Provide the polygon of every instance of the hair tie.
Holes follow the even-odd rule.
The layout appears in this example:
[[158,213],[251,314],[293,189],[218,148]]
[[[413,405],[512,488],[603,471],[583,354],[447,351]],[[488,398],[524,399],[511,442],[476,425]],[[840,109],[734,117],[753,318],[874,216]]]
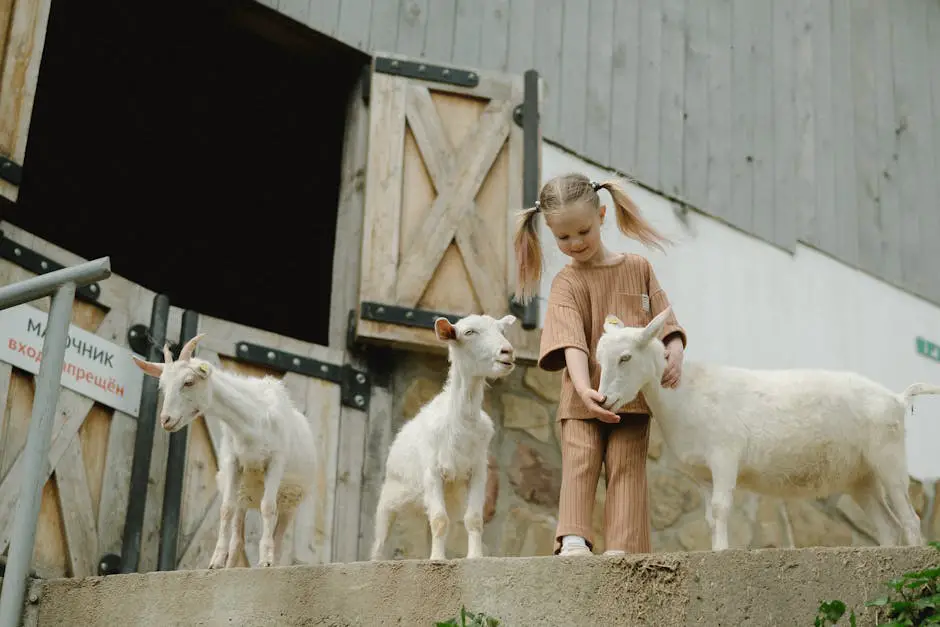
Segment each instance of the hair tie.
[[536,212],[540,212],[540,203],[537,199],[534,204],[534,207]]
[[589,182],[592,188],[595,192],[600,188],[602,187],[602,185],[593,180]]

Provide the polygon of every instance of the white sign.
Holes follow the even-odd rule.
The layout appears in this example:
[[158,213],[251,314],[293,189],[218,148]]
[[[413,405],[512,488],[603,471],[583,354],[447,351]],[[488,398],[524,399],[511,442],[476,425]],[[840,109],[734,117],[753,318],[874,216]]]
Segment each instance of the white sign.
[[[134,417],[138,414],[143,378],[144,374],[131,360],[132,352],[78,327],[70,324],[61,381],[62,386]],[[34,374],[38,374],[42,353],[42,347],[47,325],[48,314],[26,304],[0,311],[0,360]]]

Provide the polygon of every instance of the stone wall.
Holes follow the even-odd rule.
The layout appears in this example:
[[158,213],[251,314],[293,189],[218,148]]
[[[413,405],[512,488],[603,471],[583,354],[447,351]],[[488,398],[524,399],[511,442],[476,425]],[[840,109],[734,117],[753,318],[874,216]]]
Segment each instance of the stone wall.
[[[486,391],[484,406],[498,429],[491,446],[484,537],[487,556],[535,556],[552,554],[560,486],[561,468],[558,425],[554,419],[561,375],[534,368],[519,367],[510,377],[493,383]],[[731,548],[797,548],[817,546],[871,546],[876,544],[870,522],[848,495],[817,501],[784,500],[762,497],[737,489],[729,527]],[[704,494],[672,464],[654,419],[648,457],[648,477],[651,506],[652,543],[654,552],[710,549],[710,533],[704,515]],[[441,389],[448,366],[446,357],[410,354],[400,354],[392,384],[393,398],[393,434]],[[429,553],[429,534],[426,520],[400,520],[390,538],[389,551],[395,558],[426,558]],[[928,540],[940,539],[940,508],[934,500],[935,484],[925,486],[912,478],[910,490]],[[594,516],[597,552],[603,551],[604,481],[601,476]],[[448,545],[448,557],[465,556],[466,534],[457,520]]]

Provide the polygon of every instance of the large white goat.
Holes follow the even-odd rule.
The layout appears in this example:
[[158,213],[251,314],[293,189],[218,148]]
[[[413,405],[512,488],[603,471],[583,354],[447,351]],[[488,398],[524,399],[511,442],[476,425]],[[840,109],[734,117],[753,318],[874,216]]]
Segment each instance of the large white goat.
[[467,558],[482,557],[482,534],[489,445],[494,433],[493,421],[482,408],[485,379],[506,377],[514,368],[513,348],[503,333],[517,320],[510,314],[498,320],[486,315],[469,315],[452,325],[445,317],[434,320],[437,339],[447,342],[450,366],[446,381],[441,392],[425,404],[414,417],[402,427],[391,444],[386,463],[385,478],[380,495],[375,518],[375,535],[371,556],[373,560],[382,559],[386,540],[397,515],[405,510],[426,515],[432,534],[430,560],[443,560],[451,521],[462,513],[468,537]]
[[728,548],[728,519],[735,485],[757,493],[787,498],[818,498],[837,493],[849,493],[873,520],[880,545],[895,544],[899,533],[907,545],[923,544],[920,523],[909,498],[904,425],[907,406],[915,395],[940,393],[940,386],[918,383],[897,394],[856,373],[810,369],[754,370],[685,361],[679,388],[665,388],[659,385],[665,365],[664,346],[658,338],[669,312],[669,307],[643,328],[626,327],[615,315],[609,315],[596,350],[601,370],[599,393],[606,395],[604,406],[612,409],[623,405],[642,391],[654,418],[659,422],[665,443],[689,475],[712,488],[711,500],[706,500],[706,517],[712,531],[712,549]]
[[197,416],[210,414],[221,421],[222,431],[216,479],[221,496],[219,537],[208,568],[249,566],[244,545],[244,523],[248,508],[261,510],[262,533],[259,545],[259,566],[272,567],[280,559],[283,537],[300,503],[309,492],[314,478],[315,440],[306,417],[295,408],[283,383],[275,377],[250,377],[226,371],[191,355],[204,334],[199,334],[184,345],[178,360],[174,361],[168,348],[164,348],[164,364],[149,362],[134,357],[134,361],[146,374],[158,378],[163,400],[160,422],[165,431],[175,432],[192,422]]

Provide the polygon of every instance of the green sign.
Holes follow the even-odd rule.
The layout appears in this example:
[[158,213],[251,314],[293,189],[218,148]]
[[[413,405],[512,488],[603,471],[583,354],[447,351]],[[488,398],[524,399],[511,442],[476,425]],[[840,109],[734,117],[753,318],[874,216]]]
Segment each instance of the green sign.
[[940,362],[940,346],[929,341],[921,337],[917,337],[916,340],[917,353],[925,356],[936,361]]

